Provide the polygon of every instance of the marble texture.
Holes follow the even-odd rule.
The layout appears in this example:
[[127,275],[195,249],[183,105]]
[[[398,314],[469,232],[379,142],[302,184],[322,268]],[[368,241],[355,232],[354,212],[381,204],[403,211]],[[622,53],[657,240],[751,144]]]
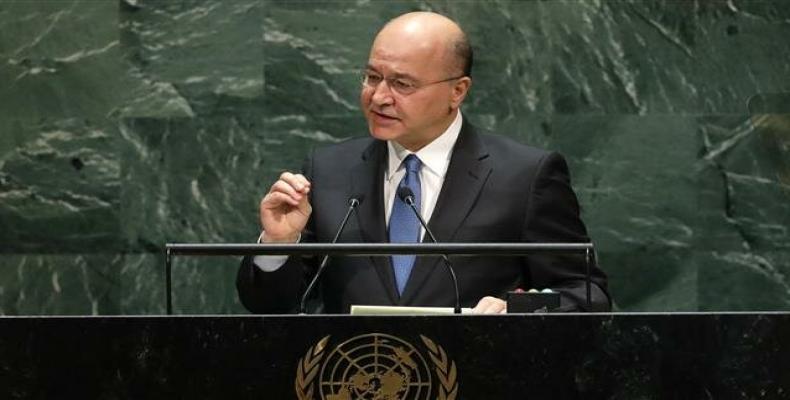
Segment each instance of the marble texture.
[[[474,85],[463,112],[476,125],[533,145],[558,150],[568,158],[585,219],[609,280],[617,311],[790,310],[790,41],[790,9],[783,0],[595,1],[356,1],[194,0],[178,2],[147,0],[41,0],[0,2],[0,277],[0,314],[155,314],[164,311],[163,244],[167,242],[248,242],[257,236],[256,208],[260,197],[281,171],[297,169],[312,148],[367,134],[358,106],[359,76],[375,31],[388,19],[410,10],[436,10],[456,19],[467,31],[475,48]],[[186,258],[175,261],[174,304],[177,313],[244,313],[233,291],[236,258]]]
[[3,253],[89,253],[118,251],[118,199],[120,165],[115,153],[118,138],[116,123],[105,117],[133,83],[125,77],[117,33],[117,4],[89,2],[15,2],[0,5],[0,52],[2,59],[0,66],[0,112],[2,116],[0,142],[0,239]]
[[119,314],[119,302],[123,294],[119,284],[118,270],[124,266],[124,259],[116,255],[93,254],[79,255],[60,254],[54,255],[0,255],[0,261],[3,267],[0,271],[0,314],[9,315],[42,315]]

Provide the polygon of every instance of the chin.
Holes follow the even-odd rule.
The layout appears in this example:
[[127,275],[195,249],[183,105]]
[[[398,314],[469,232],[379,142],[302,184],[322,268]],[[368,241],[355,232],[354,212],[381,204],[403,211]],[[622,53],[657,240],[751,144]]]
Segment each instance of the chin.
[[397,129],[393,129],[388,127],[384,127],[372,125],[370,125],[369,129],[371,136],[377,139],[387,141],[396,139],[402,136],[402,131]]

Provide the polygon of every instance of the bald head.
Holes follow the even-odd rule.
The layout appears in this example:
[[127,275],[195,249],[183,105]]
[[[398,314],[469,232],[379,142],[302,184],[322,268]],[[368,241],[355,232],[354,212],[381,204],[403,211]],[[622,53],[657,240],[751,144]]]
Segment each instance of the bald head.
[[431,12],[410,12],[397,17],[389,21],[378,33],[376,41],[383,37],[389,38],[396,37],[400,40],[407,41],[430,52],[436,56],[442,58],[442,62],[449,74],[453,76],[471,76],[473,57],[471,46],[465,33],[454,21],[442,15]]
[[379,140],[394,141],[412,151],[417,151],[440,136],[458,116],[459,109],[472,83],[467,71],[471,66],[471,51],[463,31],[451,20],[438,14],[426,12],[416,12],[402,15],[386,24],[377,35],[371,48],[360,94],[360,102],[372,136]]

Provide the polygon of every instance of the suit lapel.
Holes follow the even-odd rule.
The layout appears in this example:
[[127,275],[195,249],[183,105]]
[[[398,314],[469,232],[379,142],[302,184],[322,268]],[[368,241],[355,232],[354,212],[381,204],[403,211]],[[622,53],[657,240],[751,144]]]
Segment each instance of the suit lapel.
[[[363,153],[361,161],[352,169],[351,180],[352,196],[365,196],[356,212],[358,223],[360,227],[364,241],[370,243],[388,243],[385,220],[383,194],[384,166],[387,159],[387,147],[386,142],[374,140]],[[393,305],[397,302],[398,296],[390,258],[385,256],[370,257]]]
[[[445,178],[435,207],[428,225],[439,242],[451,242],[457,231],[474,205],[492,169],[488,159],[488,153],[479,136],[471,125],[464,121],[460,134],[454,148]],[[445,273],[444,268],[438,268],[437,263],[440,257],[418,257],[399,303],[403,305],[412,304],[423,285],[431,273]],[[426,233],[423,243],[432,242]]]

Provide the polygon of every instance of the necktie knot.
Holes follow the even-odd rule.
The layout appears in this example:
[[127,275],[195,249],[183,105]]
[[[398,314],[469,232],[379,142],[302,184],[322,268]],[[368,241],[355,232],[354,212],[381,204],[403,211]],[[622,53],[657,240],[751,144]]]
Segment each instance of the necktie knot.
[[419,172],[421,165],[421,161],[415,154],[410,154],[404,159],[403,163],[408,173],[412,173]]

